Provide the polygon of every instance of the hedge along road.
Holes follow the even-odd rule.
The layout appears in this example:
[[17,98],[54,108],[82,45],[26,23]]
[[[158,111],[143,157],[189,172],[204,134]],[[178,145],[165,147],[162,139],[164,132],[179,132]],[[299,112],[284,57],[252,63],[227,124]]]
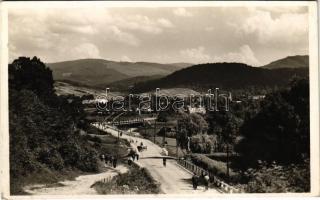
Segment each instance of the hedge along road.
[[[192,174],[188,171],[177,164],[176,160],[167,159],[166,167],[163,166],[163,159],[154,159],[148,157],[160,157],[162,151],[161,147],[160,147],[149,140],[127,135],[126,134],[122,134],[121,138],[127,139],[128,141],[132,140],[135,142],[130,144],[135,148],[142,142],[144,146],[147,146],[147,149],[141,152],[140,153],[140,160],[136,161],[138,165],[147,169],[155,180],[159,182],[162,192],[166,194],[216,194],[220,193],[219,191],[214,189],[210,189],[206,191],[203,186],[198,187],[198,189],[194,190],[191,183]],[[94,124],[94,126],[113,135],[113,136],[118,137],[118,130],[113,127],[107,125],[103,126],[98,124]]]

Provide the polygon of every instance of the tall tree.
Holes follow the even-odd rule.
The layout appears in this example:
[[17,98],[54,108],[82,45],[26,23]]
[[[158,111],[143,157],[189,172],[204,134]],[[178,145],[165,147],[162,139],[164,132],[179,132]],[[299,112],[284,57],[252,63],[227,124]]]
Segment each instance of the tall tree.
[[25,89],[33,91],[37,95],[42,96],[40,97],[51,96],[54,92],[54,82],[52,72],[39,58],[35,57],[31,59],[27,57],[20,57],[13,61],[9,66],[9,85],[10,89],[14,89],[19,90]]
[[195,113],[189,114],[180,111],[180,115],[178,121],[178,133],[177,137],[178,141],[179,142],[181,147],[186,148],[189,140],[188,138],[194,135],[199,134],[205,133],[208,129],[208,125],[204,118],[200,115]]
[[244,137],[237,147],[236,150],[242,155],[241,160],[242,167],[255,166],[258,160],[263,160],[269,162],[275,161],[281,164],[286,164],[300,162],[306,158],[308,158],[310,153],[309,144],[310,135],[309,130],[309,85],[306,79],[292,81],[291,89],[275,92],[268,95],[261,104],[261,111],[252,118],[245,121],[241,129],[241,133]]

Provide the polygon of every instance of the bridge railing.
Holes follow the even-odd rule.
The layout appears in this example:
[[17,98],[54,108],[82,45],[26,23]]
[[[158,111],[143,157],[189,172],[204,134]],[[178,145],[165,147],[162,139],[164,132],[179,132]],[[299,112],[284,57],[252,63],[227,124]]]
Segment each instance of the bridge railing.
[[139,123],[144,123],[145,120],[141,118],[135,118],[133,119],[122,120],[118,121],[119,120],[111,121],[107,122],[107,124],[120,125],[134,124]]
[[243,192],[241,190],[230,185],[221,180],[212,173],[190,162],[182,159],[177,160],[178,164],[190,171],[200,176],[202,174],[209,174],[210,177],[213,177],[213,182],[214,184],[225,192],[228,193],[239,193]]
[[104,178],[99,181],[103,183],[107,183],[111,182],[111,181],[113,177],[111,176]]

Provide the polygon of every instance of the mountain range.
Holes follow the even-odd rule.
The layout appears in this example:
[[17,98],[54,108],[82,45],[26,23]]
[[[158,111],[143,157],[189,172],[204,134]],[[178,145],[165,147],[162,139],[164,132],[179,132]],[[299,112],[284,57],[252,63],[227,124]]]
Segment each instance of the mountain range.
[[255,87],[262,88],[279,86],[279,87],[287,85],[292,77],[296,76],[303,77],[308,77],[308,68],[287,68],[269,69],[257,67],[253,67],[240,63],[213,63],[211,64],[200,64],[177,71],[165,77],[158,79],[139,83],[135,85],[134,91],[139,93],[153,90],[156,88],[175,88],[177,87],[190,88],[198,90],[214,88],[233,89],[240,89],[250,87]]
[[308,76],[309,56],[291,56],[274,61],[266,65],[259,67],[252,67],[248,65],[240,63],[218,63],[193,65],[189,63],[179,63],[165,64],[142,62],[119,62],[100,59],[84,59],[46,64],[53,70],[53,75],[55,80],[63,81],[68,83],[74,85],[98,88],[102,89],[108,87],[121,91],[127,90],[130,88],[137,92],[145,92],[152,90],[156,87],[167,88],[176,88],[180,87],[195,88],[213,87],[235,88],[252,86],[261,87],[271,87],[284,85],[294,76]]
[[191,65],[193,64],[181,63],[165,64],[142,62],[119,62],[100,59],[82,59],[78,60],[68,61],[53,63],[47,63],[53,72],[54,80],[65,80],[70,81],[89,86],[95,86],[104,85],[112,83],[116,81],[123,80],[135,77],[158,76],[164,76],[169,74],[175,71]]

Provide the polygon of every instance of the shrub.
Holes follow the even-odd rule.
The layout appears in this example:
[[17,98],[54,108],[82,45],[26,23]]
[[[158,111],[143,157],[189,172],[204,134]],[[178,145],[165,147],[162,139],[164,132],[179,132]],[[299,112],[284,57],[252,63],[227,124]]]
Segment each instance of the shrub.
[[96,183],[92,185],[99,194],[156,194],[160,193],[160,188],[159,186],[153,179],[150,175],[148,171],[143,168],[141,169],[137,167],[132,167],[134,168],[130,168],[130,170],[128,173],[120,174],[112,179],[111,182],[107,183],[97,182]]
[[227,164],[224,162],[213,160],[204,155],[198,154],[192,154],[191,158],[192,162],[198,166],[203,168],[203,169],[207,170],[214,175],[224,180],[227,180],[231,182],[238,182],[240,177],[240,176],[231,169],[229,169],[229,175],[230,177],[227,176]]
[[[176,133],[170,130],[170,132],[168,127],[164,127],[162,128],[161,128],[159,132],[156,134],[159,136],[164,136],[164,133],[166,137],[169,138],[176,138]],[[166,129],[166,131],[163,130]]]
[[98,152],[93,149],[87,147],[80,151],[80,157],[78,162],[77,163],[77,167],[81,170],[89,172],[97,172],[98,170],[98,154],[99,156]]
[[44,149],[44,150],[40,152],[38,160],[42,163],[46,164],[48,167],[57,170],[59,170],[63,169],[64,165],[64,162],[61,156],[58,151],[57,151],[53,149]]
[[86,140],[87,140],[98,143],[102,143],[102,142],[101,138],[100,138],[96,136],[86,135],[82,137]]
[[79,161],[81,148],[79,144],[76,144],[76,143],[72,141],[68,141],[67,143],[63,144],[60,148],[60,152],[64,160],[66,166],[76,166],[78,161]]
[[294,192],[310,192],[310,172],[309,161],[305,161],[303,164],[295,165],[284,166],[278,165],[275,163],[267,166],[266,162],[261,162],[258,169],[248,169],[245,175],[249,180],[247,185],[245,188],[246,192],[263,193],[269,192],[273,193]]
[[236,158],[240,157],[239,156],[238,154],[234,153],[229,153],[228,157],[227,154],[228,153],[223,152],[216,152],[211,154],[205,155],[211,159],[224,162],[228,162],[227,161],[229,155],[229,160],[232,161]]
[[216,138],[216,137],[212,135],[202,134],[197,134],[199,135],[192,136],[190,142],[190,148],[193,153],[211,153],[211,151],[215,148]]

